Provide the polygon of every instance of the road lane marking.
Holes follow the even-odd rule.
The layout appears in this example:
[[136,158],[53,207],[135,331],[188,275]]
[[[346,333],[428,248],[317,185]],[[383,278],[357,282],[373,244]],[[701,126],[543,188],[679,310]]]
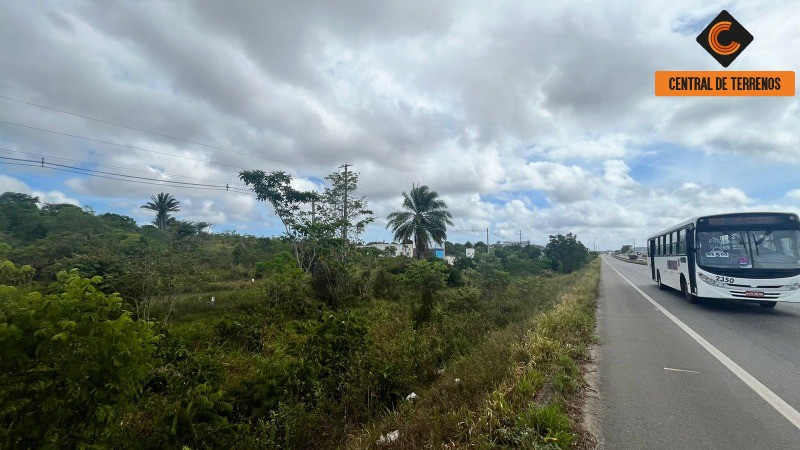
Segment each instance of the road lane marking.
[[664,367],[664,370],[680,372],[684,372],[691,373],[699,374],[701,372],[691,370],[681,369],[672,368]]
[[604,260],[608,266],[637,291],[713,356],[756,393],[766,401],[776,410],[788,420],[791,424],[800,430],[800,413],[773,392],[696,332],[644,292],[609,263]]

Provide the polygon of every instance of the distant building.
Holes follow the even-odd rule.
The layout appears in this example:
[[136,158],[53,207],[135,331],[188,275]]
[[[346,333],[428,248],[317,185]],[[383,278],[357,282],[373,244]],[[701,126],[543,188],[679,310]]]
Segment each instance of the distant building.
[[363,247],[368,247],[375,248],[381,251],[384,251],[389,248],[394,248],[396,252],[397,250],[397,244],[393,243],[379,242],[371,242],[362,246]]
[[466,257],[469,258],[474,258],[475,256],[475,249],[473,248],[466,248]]
[[505,241],[507,242],[498,243],[498,245],[503,246],[501,247],[518,246],[524,247],[530,245],[530,241]]
[[414,244],[412,240],[407,239],[402,242],[398,255],[406,256],[410,258],[414,256]]
[[445,249],[443,248],[432,248],[431,250],[434,256],[438,258],[443,259],[445,258]]
[[452,265],[455,263],[456,257],[454,256],[448,255],[444,257],[445,261],[448,265]]

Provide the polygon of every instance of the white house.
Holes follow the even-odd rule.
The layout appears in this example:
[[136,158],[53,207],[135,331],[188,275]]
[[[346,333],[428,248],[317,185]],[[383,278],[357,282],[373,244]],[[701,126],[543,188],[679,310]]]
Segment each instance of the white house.
[[465,249],[466,251],[466,257],[469,258],[474,258],[475,256],[475,249],[470,247],[469,247]]
[[377,242],[373,242],[360,246],[363,247],[368,247],[375,248],[381,251],[384,251],[388,249],[394,249],[396,257],[402,255],[409,257],[414,257],[414,246],[412,241],[407,240],[402,244],[397,243]]
[[392,248],[397,249],[397,245],[393,243],[379,242],[372,242],[362,246],[363,247],[368,247],[375,248],[381,251],[383,251],[387,249],[388,248]]
[[399,255],[403,255],[409,257],[413,257],[414,255],[414,244],[412,240],[407,239],[403,241],[403,242],[398,253]]

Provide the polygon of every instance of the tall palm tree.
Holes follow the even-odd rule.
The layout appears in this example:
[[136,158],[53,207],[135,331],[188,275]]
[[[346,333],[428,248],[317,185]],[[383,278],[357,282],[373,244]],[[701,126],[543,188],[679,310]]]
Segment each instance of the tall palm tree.
[[171,194],[162,192],[156,196],[151,196],[151,201],[141,206],[142,209],[146,209],[157,212],[153,223],[160,229],[166,229],[169,220],[171,212],[180,212],[180,204]]
[[446,225],[453,225],[451,213],[447,209],[446,203],[440,199],[438,193],[429,190],[429,186],[414,186],[409,194],[403,192],[404,199],[403,204],[404,210],[394,212],[389,214],[387,228],[391,228],[394,233],[394,241],[401,242],[413,238],[415,249],[415,255],[419,260],[425,255],[432,241],[440,245],[446,238]]

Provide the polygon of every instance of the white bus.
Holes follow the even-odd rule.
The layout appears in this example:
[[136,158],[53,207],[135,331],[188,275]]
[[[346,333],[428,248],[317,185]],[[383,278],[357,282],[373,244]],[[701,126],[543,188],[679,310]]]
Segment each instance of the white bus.
[[800,302],[800,223],[796,214],[784,213],[732,213],[697,217],[667,229],[648,238],[648,256],[652,279],[658,283],[660,289],[670,287],[680,291],[687,300],[694,302],[699,298],[714,298],[756,302],[765,307],[772,308],[779,302]]

